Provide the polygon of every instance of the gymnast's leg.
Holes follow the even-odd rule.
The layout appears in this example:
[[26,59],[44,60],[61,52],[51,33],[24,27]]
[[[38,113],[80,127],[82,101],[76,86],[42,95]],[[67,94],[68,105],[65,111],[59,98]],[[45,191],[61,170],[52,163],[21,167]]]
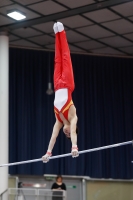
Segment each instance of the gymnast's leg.
[[54,62],[55,60],[54,67],[54,86],[55,92],[58,88],[59,89],[60,80],[62,75],[62,66],[61,51],[61,47],[60,42],[59,35],[56,23],[55,23],[53,28],[55,33],[55,57]]
[[69,89],[70,89],[71,92],[73,92],[75,86],[74,82],[74,78],[72,64],[71,59],[70,52],[66,36],[66,33],[65,33],[63,24],[59,22],[57,22],[57,25],[59,33],[60,44],[61,50],[62,66],[62,77],[64,78],[65,82],[65,87]]

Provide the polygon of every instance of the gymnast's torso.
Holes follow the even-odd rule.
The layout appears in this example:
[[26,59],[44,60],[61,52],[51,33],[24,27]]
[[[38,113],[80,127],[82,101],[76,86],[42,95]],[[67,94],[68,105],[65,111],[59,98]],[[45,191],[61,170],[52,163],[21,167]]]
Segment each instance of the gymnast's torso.
[[57,91],[55,91],[54,109],[54,111],[57,118],[61,123],[65,123],[65,124],[69,123],[69,112],[70,108],[74,106],[73,103],[71,95],[71,91],[69,89],[65,88],[60,88],[62,89],[58,89]]

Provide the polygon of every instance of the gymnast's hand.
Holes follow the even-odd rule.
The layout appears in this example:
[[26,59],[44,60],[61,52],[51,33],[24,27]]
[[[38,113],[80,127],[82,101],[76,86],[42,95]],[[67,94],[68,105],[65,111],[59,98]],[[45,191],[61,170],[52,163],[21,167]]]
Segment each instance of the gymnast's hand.
[[72,149],[71,153],[73,158],[74,158],[79,156],[78,149],[77,145],[73,146],[72,145]]
[[48,152],[42,157],[43,163],[47,163],[49,161],[49,157],[52,156],[51,152]]

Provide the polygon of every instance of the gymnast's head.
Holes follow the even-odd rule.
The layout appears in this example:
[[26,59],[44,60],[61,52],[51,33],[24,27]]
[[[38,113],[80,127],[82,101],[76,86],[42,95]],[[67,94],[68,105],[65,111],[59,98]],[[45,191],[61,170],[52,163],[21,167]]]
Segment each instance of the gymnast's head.
[[[65,135],[67,138],[71,138],[70,131],[70,125],[65,124],[63,128],[63,131]],[[78,127],[76,125],[76,133],[78,136],[79,131]]]

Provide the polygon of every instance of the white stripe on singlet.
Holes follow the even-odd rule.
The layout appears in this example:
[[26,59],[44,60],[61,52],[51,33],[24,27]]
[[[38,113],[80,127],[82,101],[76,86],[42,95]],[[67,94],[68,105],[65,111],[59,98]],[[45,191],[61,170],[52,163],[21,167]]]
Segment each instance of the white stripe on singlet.
[[55,92],[54,106],[60,111],[62,108],[66,103],[68,99],[68,89],[66,88],[62,88],[64,89],[59,89],[56,91]]

